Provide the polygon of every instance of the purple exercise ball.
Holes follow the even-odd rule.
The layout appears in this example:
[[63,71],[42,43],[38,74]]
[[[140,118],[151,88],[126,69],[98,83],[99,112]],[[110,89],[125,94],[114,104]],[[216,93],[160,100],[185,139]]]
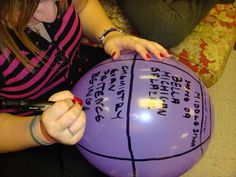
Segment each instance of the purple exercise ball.
[[89,107],[86,113],[87,120],[86,129],[83,138],[77,144],[77,148],[90,163],[98,169],[109,176],[116,177],[176,177],[181,175],[192,168],[203,156],[209,144],[213,130],[214,120],[213,107],[207,89],[199,78],[188,68],[179,62],[171,58],[167,58],[163,61],[154,58],[150,61],[144,61],[140,56],[135,53],[124,54],[117,60],[108,59],[90,69],[76,84],[72,90],[73,93],[84,100],[84,106]]

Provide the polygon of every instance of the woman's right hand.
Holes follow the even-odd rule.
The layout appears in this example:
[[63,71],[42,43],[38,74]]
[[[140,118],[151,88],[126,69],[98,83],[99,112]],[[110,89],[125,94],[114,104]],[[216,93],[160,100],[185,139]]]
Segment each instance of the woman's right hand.
[[74,101],[75,98],[73,94],[69,91],[64,91],[56,93],[49,98],[49,101],[55,101],[55,102],[52,107],[51,107],[45,111],[43,113],[40,118],[44,128],[45,129],[47,134],[53,138],[56,142],[66,144],[72,145],[76,143],[81,139],[83,135],[85,130],[86,120],[86,116],[83,110],[82,111],[82,107],[78,102]]

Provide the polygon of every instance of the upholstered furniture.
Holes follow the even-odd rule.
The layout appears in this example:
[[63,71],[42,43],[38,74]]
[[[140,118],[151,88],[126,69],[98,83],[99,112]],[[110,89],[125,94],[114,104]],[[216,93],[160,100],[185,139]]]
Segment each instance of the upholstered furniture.
[[[211,86],[218,81],[224,70],[228,57],[235,43],[236,37],[236,2],[233,4],[217,4],[201,22],[194,30],[184,41],[177,46],[170,49],[173,53],[174,58],[178,60],[186,65],[190,68],[200,77],[207,87]],[[116,26],[121,29],[127,33],[135,34],[135,31],[125,17],[120,8],[116,4],[115,0],[100,0],[106,11],[108,15]],[[89,45],[95,45],[90,41],[84,38],[83,43]]]

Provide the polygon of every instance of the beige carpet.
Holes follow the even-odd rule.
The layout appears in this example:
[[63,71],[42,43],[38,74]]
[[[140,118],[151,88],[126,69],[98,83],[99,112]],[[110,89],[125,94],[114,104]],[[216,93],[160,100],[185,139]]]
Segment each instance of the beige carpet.
[[213,87],[209,88],[209,92],[214,105],[215,113],[215,127],[211,141],[208,149],[206,153],[200,161],[191,169],[180,177],[236,177],[236,49],[231,54],[228,62],[224,71],[223,75],[217,83]]

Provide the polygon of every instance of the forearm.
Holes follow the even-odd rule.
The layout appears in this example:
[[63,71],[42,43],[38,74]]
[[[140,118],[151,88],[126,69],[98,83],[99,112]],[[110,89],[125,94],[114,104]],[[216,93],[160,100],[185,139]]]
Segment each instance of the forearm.
[[79,14],[84,31],[84,35],[89,38],[93,40],[93,41],[97,41],[97,39],[101,36],[104,31],[114,26],[111,21],[107,16],[103,8],[98,0],[88,0],[87,4],[86,5],[79,13]]
[[0,116],[0,153],[4,153],[9,152],[21,150],[36,146],[38,145],[33,141],[33,140],[30,134],[29,127],[32,117],[22,117],[9,114],[5,113],[1,113]]

